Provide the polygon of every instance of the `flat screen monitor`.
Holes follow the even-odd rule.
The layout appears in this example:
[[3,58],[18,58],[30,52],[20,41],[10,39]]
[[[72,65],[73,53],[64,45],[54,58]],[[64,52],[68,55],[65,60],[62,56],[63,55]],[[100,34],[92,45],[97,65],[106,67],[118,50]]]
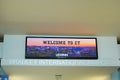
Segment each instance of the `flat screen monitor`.
[[25,47],[26,45],[25,54],[25,58],[28,59],[98,59],[97,44],[97,38],[81,37],[35,37],[31,36],[33,37],[26,37],[26,42]]

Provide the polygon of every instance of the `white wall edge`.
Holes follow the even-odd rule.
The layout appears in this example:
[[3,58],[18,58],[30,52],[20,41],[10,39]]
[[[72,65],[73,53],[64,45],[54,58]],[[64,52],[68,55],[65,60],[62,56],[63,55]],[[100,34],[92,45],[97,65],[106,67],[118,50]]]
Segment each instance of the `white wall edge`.
[[118,44],[118,48],[119,60],[120,62],[120,44]]
[[3,52],[3,42],[0,42],[0,58],[2,58]]

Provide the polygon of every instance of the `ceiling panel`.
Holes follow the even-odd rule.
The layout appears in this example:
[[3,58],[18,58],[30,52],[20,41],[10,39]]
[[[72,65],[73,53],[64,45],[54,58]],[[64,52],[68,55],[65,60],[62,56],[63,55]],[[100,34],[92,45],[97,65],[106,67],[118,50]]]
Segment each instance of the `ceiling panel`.
[[[39,80],[110,80],[110,77],[111,73],[117,69],[116,67],[83,67],[75,66],[77,67],[73,66],[72,67],[68,66],[7,66],[5,67],[5,66],[3,67],[5,71],[9,74],[10,80],[34,80],[32,79]],[[62,79],[57,79],[55,75],[62,75],[61,78]]]

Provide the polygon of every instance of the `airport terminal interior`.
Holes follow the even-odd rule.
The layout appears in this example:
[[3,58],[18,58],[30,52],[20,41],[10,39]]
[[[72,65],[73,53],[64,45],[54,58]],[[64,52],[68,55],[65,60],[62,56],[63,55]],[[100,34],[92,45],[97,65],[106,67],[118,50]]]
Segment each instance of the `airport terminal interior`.
[[0,80],[120,80],[120,4],[120,0],[0,0],[0,57],[1,61],[0,70]]

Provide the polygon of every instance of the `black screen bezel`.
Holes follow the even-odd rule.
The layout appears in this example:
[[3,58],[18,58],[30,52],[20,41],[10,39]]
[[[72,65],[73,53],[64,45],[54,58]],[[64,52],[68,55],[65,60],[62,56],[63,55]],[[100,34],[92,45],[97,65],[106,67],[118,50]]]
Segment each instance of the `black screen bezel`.
[[[97,38],[93,37],[41,37],[31,36],[27,36],[25,42],[25,59],[98,59],[98,49],[97,42]],[[27,50],[27,39],[30,38],[55,38],[60,39],[58,38],[63,39],[95,39],[96,45],[96,57],[78,57],[80,58],[76,57],[64,58],[50,57],[28,57],[26,56]]]

